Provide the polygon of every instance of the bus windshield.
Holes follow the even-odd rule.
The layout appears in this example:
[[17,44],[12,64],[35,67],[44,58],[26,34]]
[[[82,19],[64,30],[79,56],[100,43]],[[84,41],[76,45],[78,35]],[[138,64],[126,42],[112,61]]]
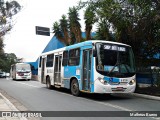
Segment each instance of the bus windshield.
[[21,72],[30,72],[31,70],[31,68],[29,64],[20,64],[16,65],[16,71]]
[[131,47],[122,45],[111,44],[107,43],[97,43],[96,46],[97,51],[96,66],[97,72],[98,72],[103,75],[113,77],[130,77],[134,75],[135,73],[135,69],[134,58],[133,53]]

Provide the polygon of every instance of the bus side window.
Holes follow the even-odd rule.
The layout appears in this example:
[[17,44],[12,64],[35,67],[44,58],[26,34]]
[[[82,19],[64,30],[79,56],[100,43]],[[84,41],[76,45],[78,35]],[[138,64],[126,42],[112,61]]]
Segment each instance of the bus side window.
[[69,60],[68,64],[71,66],[79,65],[80,57],[80,48],[76,49],[73,49],[69,51]]
[[63,54],[63,59],[62,66],[67,66],[68,64],[68,51],[64,51]]
[[47,58],[46,67],[53,67],[53,64],[54,54],[49,54],[51,55],[47,55]]

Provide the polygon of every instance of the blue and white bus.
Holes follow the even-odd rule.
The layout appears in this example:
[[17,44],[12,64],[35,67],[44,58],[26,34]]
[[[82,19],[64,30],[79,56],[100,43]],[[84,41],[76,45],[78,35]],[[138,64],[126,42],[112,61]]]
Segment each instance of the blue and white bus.
[[70,89],[73,95],[78,96],[80,92],[97,93],[131,93],[135,91],[136,84],[135,65],[134,57],[131,46],[124,44],[115,42],[99,40],[91,40],[93,41],[88,41],[76,44],[44,53],[41,54],[39,58],[38,77],[39,81],[46,84],[48,88],[55,87],[61,87],[65,88]]

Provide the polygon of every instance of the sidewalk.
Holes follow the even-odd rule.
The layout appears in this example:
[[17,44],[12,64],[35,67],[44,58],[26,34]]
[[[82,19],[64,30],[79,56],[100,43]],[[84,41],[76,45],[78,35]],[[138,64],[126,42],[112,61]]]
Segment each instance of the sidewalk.
[[[9,117],[9,113],[7,118],[5,111],[6,112],[9,111],[7,112],[15,111],[19,111],[5,96],[0,93],[0,115],[1,113],[0,117],[1,115],[0,120],[28,120],[26,118],[22,117],[23,118],[17,117]],[[2,114],[3,112],[3,116]]]

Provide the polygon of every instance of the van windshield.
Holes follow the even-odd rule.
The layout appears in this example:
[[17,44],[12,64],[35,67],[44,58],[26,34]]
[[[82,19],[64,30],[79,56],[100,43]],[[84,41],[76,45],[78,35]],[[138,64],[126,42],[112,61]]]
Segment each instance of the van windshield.
[[18,64],[20,65],[16,65],[16,70],[20,72],[32,71],[31,70],[31,68],[29,64]]

